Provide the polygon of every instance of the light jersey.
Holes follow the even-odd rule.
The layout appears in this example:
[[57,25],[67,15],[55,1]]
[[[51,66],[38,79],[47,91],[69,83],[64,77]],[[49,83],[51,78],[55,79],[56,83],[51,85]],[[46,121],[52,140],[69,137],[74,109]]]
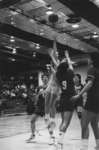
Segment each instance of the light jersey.
[[[81,107],[80,109],[79,106],[82,107],[84,104],[83,99],[83,95],[78,99],[77,99],[76,103],[76,107],[78,107],[77,110],[80,111],[81,111]],[[82,89],[83,89],[83,85],[81,84],[77,85],[79,86],[75,85],[75,90],[76,94],[79,94]]]
[[75,84],[75,90],[76,94],[79,94],[83,87],[83,85],[81,84],[77,86]]
[[59,89],[60,89],[57,83],[56,78],[56,74],[54,73],[52,73],[50,77],[47,89],[47,91],[52,93],[57,94],[59,93]]

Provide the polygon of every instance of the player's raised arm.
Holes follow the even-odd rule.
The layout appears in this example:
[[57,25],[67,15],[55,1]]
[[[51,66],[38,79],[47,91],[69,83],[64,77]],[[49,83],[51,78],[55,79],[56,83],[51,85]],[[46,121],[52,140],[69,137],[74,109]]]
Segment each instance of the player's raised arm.
[[53,48],[48,50],[48,52],[53,62],[56,67],[59,65],[59,59],[58,61],[57,51],[56,38],[55,38],[53,42]]
[[68,63],[70,69],[73,70],[73,67],[72,62],[69,55],[68,51],[66,49],[65,54],[65,56]]

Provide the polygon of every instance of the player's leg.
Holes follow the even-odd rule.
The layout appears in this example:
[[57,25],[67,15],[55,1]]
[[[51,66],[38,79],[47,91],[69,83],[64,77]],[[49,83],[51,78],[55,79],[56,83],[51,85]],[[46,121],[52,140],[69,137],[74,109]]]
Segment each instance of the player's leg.
[[36,126],[36,122],[39,116],[42,116],[40,117],[44,116],[44,107],[45,103],[43,95],[40,95],[36,106],[35,107],[35,112],[32,116],[31,123],[31,129],[32,133],[30,139],[29,137],[28,141],[34,139],[35,138]]
[[73,111],[66,111],[61,113],[62,119],[61,125],[60,128],[59,139],[58,143],[60,144],[64,144],[63,143],[64,136],[70,123],[73,113]]
[[57,98],[57,94],[53,93],[51,94],[50,107],[50,116],[51,118],[55,118],[56,111],[56,107],[55,106]]
[[73,113],[74,109],[74,105],[73,104],[67,96],[68,95],[63,95],[60,97],[59,106],[58,108],[61,114],[61,122],[59,130],[60,130],[58,143],[61,144],[63,144],[63,141],[65,133],[66,132],[71,120]]
[[77,115],[79,119],[80,120],[81,120],[83,108],[84,107],[80,105],[79,104],[76,108]]
[[55,123],[55,116],[56,110],[55,106],[56,98],[57,98],[56,94],[52,93],[51,94],[51,95],[50,99],[51,97],[50,102],[50,106],[49,104],[50,110],[50,118],[48,126],[48,129],[50,136],[51,139],[50,142],[52,145],[55,141],[55,137],[54,132],[56,124]]
[[50,117],[50,105],[51,93],[52,92],[48,91],[45,96],[45,123],[48,125]]
[[94,116],[92,120],[91,121],[91,126],[93,130],[96,142],[96,150],[99,150],[99,114],[94,114]]
[[93,114],[90,112],[86,110],[83,110],[82,115],[81,123],[82,133],[81,132],[82,136],[81,145],[81,150],[87,150],[88,148],[88,142],[89,134],[89,130],[88,126],[90,122],[93,117]]
[[27,140],[28,142],[35,138],[36,125],[36,122],[38,118],[38,115],[37,114],[33,114],[32,116],[31,123],[31,133],[32,131],[30,138]]

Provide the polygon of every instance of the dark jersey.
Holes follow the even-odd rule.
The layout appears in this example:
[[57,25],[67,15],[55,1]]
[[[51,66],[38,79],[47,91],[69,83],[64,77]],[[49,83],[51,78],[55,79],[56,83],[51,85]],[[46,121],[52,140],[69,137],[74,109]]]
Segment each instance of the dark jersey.
[[[81,83],[79,86],[75,86],[75,90],[76,94],[79,94],[82,89],[83,89],[83,85]],[[83,97],[81,96],[76,102],[76,106],[83,106]]]
[[92,68],[89,68],[87,76],[87,81],[86,79],[87,83],[89,80],[93,81],[93,83],[92,87],[88,90],[87,95],[87,101],[85,107],[86,108],[90,110],[90,111],[99,112],[99,70],[95,68],[91,67]]
[[69,97],[73,96],[75,92],[74,81],[73,82],[74,75],[73,71],[69,69],[65,68],[65,66],[61,66],[64,68],[58,70],[56,76],[59,84],[61,88],[62,94],[63,95],[67,95],[65,96]]

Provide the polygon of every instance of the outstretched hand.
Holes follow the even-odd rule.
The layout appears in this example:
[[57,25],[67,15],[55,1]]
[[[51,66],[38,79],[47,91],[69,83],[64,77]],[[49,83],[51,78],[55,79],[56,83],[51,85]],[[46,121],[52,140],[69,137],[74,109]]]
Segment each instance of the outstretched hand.
[[51,56],[53,56],[54,52],[55,51],[51,48],[48,49],[48,54]]
[[73,102],[77,101],[80,97],[79,95],[74,95],[76,96],[72,96],[71,101]]

